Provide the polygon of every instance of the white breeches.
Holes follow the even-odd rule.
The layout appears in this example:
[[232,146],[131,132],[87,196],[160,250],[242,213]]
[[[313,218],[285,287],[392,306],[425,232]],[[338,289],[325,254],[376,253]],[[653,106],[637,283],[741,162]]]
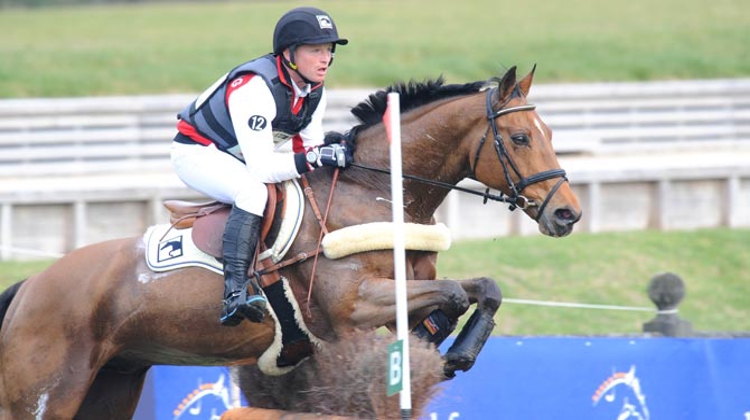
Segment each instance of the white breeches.
[[262,217],[268,197],[267,187],[250,172],[245,164],[232,156],[219,150],[213,145],[207,146],[187,144],[172,142],[171,155],[173,166],[178,176],[188,187],[209,197],[222,202],[235,205],[243,210]]

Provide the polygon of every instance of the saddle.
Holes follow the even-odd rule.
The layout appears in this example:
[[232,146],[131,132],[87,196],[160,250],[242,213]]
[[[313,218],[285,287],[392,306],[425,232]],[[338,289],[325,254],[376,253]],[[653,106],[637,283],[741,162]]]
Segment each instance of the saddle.
[[[202,251],[218,259],[222,259],[223,253],[222,237],[229,213],[231,209],[231,205],[214,200],[196,203],[182,200],[166,200],[163,204],[170,213],[170,222],[175,229],[193,228],[192,238],[196,246]],[[272,227],[277,211],[283,216],[285,209],[284,205],[286,192],[281,184],[267,184],[268,198],[263,218],[260,235],[260,243],[265,244]]]

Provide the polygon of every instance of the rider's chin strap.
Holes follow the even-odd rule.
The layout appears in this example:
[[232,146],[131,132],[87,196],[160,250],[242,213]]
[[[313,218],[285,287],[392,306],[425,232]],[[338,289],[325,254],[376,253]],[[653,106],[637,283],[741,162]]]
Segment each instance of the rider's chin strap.
[[[315,82],[312,81],[305,77],[299,70],[295,60],[295,56],[297,45],[293,45],[289,47],[290,57],[288,61],[281,53],[284,64],[291,70],[295,71],[302,80],[307,84],[314,86]],[[333,55],[329,63],[329,67],[333,59]]]

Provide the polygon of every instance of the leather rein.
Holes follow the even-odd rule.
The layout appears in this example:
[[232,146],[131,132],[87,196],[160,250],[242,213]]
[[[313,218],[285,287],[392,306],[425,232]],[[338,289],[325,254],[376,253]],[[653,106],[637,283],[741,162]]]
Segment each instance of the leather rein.
[[[491,200],[510,204],[509,209],[513,212],[517,207],[523,210],[533,207],[540,207],[534,220],[538,220],[552,197],[563,183],[567,181],[566,172],[562,169],[551,169],[524,178],[511,158],[505,145],[505,141],[499,131],[496,121],[501,116],[515,112],[533,110],[537,105],[529,104],[506,108],[501,107],[497,112],[492,107],[492,95],[498,88],[493,88],[487,91],[486,100],[488,127],[477,148],[474,158],[471,179],[476,179],[474,175],[478,163],[480,152],[491,129],[494,139],[494,148],[504,171],[506,182],[510,190],[510,194],[505,194],[501,191],[497,194],[491,194],[489,188],[483,193],[444,182],[432,180],[412,175],[402,174],[403,178],[447,189],[456,190],[466,193],[484,197],[484,204]],[[523,190],[530,185],[556,178],[561,178],[549,192],[541,204],[523,195]],[[354,163],[350,166],[382,173],[390,174],[389,170]],[[516,183],[511,176],[511,170],[520,181]]]

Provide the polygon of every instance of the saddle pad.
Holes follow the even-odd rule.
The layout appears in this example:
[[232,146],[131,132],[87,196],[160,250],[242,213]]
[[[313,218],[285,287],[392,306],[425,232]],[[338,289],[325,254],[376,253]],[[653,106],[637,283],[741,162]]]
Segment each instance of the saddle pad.
[[144,240],[146,247],[146,262],[149,268],[157,273],[185,267],[194,266],[203,267],[223,276],[223,266],[218,260],[197,248],[192,239],[192,228],[175,229],[169,224],[151,226],[144,235]]

